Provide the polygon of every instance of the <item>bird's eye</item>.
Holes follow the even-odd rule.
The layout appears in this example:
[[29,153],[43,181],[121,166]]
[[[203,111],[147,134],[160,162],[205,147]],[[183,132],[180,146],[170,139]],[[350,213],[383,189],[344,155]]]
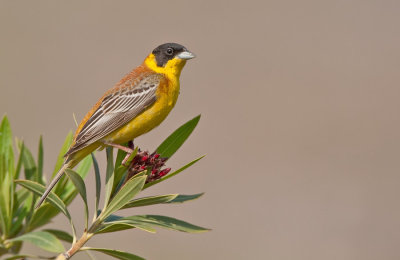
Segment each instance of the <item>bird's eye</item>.
[[172,48],[167,48],[166,53],[168,55],[172,55],[174,51],[173,50]]

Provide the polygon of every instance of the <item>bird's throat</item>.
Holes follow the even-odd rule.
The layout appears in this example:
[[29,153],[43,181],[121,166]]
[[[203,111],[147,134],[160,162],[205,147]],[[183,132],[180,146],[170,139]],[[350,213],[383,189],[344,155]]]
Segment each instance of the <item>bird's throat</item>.
[[165,74],[167,78],[172,81],[178,81],[182,70],[186,63],[186,60],[184,60],[177,58],[172,59],[167,62],[164,67],[157,66],[157,62],[155,57],[154,54],[150,54],[145,60],[144,63],[148,68],[157,73]]

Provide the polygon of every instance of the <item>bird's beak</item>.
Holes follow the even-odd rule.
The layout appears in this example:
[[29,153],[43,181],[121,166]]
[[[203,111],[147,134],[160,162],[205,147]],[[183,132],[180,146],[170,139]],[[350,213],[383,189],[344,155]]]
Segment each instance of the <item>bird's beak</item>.
[[184,51],[180,53],[179,53],[176,57],[183,60],[187,60],[197,57],[194,54],[188,51]]

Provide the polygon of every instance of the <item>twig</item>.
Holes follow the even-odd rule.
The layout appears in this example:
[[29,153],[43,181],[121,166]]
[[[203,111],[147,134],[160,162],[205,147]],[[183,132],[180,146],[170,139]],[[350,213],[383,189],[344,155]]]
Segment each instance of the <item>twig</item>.
[[91,226],[88,231],[85,231],[81,237],[74,243],[73,244],[69,250],[57,256],[56,260],[67,260],[69,259],[81,249],[92,236],[93,236],[99,225],[99,221],[95,221]]

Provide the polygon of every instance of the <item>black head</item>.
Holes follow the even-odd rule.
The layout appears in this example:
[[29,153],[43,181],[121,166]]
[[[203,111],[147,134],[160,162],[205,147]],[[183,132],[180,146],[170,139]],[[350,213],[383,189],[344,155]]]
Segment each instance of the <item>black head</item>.
[[157,65],[157,66],[162,67],[166,65],[168,61],[176,57],[178,58],[187,60],[195,57],[194,54],[190,53],[185,47],[179,44],[175,43],[166,43],[159,46],[153,50],[152,55],[153,53],[156,59]]

